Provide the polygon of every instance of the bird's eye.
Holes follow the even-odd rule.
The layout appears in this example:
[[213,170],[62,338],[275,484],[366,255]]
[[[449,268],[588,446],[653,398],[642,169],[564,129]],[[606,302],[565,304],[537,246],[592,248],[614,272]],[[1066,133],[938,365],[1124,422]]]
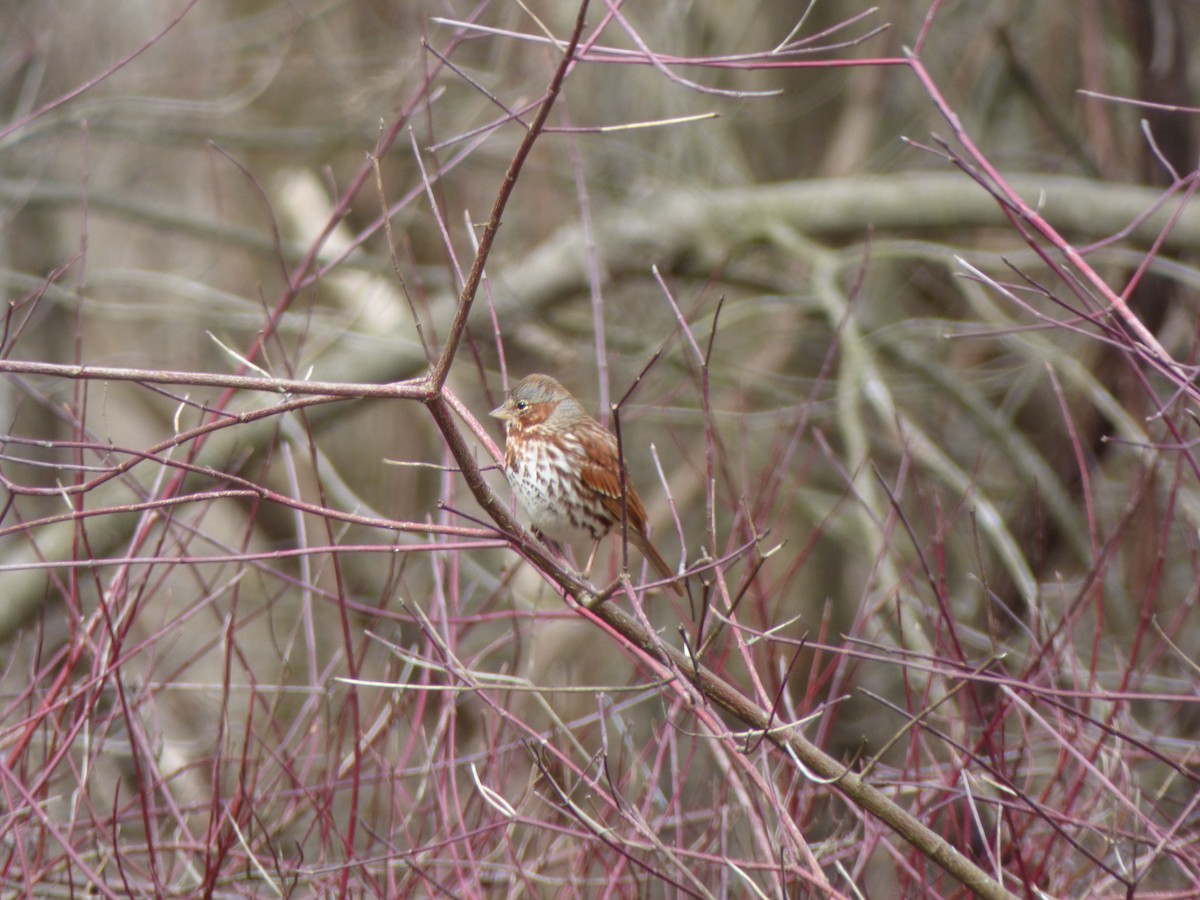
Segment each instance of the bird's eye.
[[515,403],[516,409],[520,412],[525,411],[529,406],[528,401],[520,400]]

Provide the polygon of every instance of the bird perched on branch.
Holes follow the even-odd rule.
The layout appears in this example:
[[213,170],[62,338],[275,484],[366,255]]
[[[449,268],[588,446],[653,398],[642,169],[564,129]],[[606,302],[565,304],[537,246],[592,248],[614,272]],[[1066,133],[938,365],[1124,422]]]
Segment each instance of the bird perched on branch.
[[[504,403],[490,414],[506,423],[505,472],[516,496],[538,533],[551,540],[565,540],[585,532],[597,542],[622,523],[621,461],[616,437],[585,411],[583,407],[554,377],[533,373],[517,383]],[[663,578],[672,579],[676,574],[649,539],[645,506],[626,474],[624,506],[629,540]],[[668,585],[677,595],[684,595],[678,581]]]

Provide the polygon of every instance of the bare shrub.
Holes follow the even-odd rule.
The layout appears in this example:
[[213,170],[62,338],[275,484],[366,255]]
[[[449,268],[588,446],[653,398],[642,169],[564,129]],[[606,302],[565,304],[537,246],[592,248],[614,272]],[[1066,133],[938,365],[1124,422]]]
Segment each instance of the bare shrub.
[[[9,302],[0,341],[4,503],[0,526],[0,882],[6,894],[136,896],[1041,896],[1185,895],[1199,889],[1196,739],[1198,520],[1193,249],[1200,237],[1189,86],[1197,24],[1190,4],[887,2],[877,9],[781,4],[393,4],[73,3],[26,0],[4,10],[0,268]],[[587,576],[520,526],[501,475],[491,410],[509,383],[532,371],[551,371],[614,428],[688,599],[645,588],[648,573],[610,537]]]

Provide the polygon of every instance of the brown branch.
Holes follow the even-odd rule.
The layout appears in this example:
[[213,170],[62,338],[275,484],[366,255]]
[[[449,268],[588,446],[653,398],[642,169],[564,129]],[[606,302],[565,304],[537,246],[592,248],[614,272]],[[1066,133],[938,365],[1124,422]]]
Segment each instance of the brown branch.
[[538,111],[529,127],[506,172],[481,238],[441,355],[431,375],[431,382],[437,390],[444,384],[455,356],[496,235],[502,221],[503,212],[534,144],[540,135],[568,72],[571,68],[585,23],[588,0],[581,1],[572,34]]
[[[419,378],[389,384],[330,382],[234,375],[217,373],[60,364],[0,359],[0,373],[38,375],[77,380],[100,380],[203,387],[219,387],[268,393],[352,398],[425,399],[430,391],[427,379]],[[237,413],[225,413],[231,418],[237,418]]]

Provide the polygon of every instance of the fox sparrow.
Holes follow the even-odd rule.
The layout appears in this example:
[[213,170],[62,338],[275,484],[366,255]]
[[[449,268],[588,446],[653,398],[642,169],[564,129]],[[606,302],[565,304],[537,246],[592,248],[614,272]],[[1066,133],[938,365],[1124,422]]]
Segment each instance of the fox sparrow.
[[[515,385],[505,403],[490,413],[506,423],[505,470],[512,489],[539,533],[553,541],[586,532],[597,542],[622,521],[620,461],[616,437],[587,413],[579,402],[556,380],[544,374],[531,374]],[[625,495],[629,539],[665,579],[676,575],[648,538],[645,505],[626,476]],[[684,593],[677,582],[669,585],[679,596]]]

